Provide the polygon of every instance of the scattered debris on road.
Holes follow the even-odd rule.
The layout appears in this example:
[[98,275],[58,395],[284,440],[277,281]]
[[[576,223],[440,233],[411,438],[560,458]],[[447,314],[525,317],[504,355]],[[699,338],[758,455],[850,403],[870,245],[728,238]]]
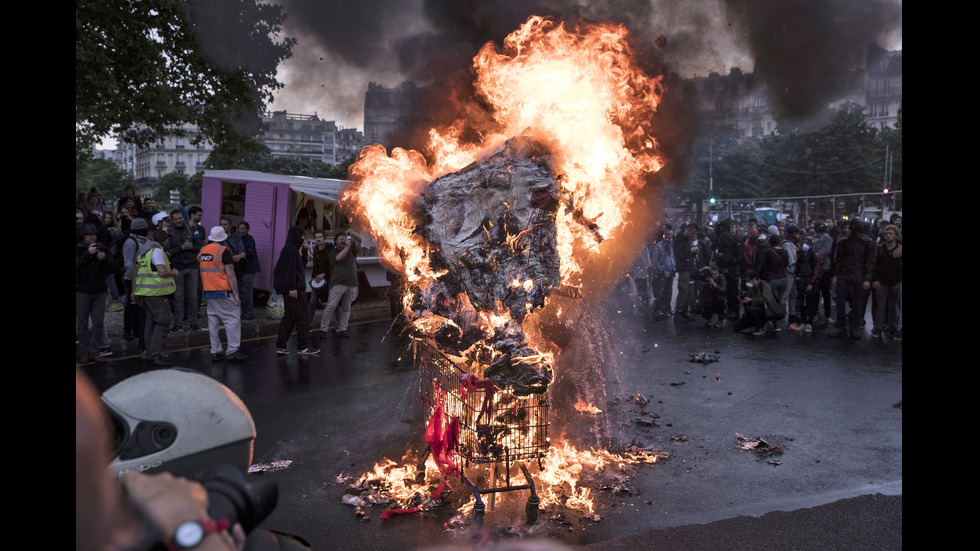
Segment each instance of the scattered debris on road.
[[[778,446],[773,445],[761,438],[747,438],[736,432],[737,447],[741,450],[746,450],[751,451],[763,457],[770,457],[774,455],[779,455],[783,454],[783,450]],[[779,465],[778,461],[774,463],[770,460],[770,464],[774,464]]]
[[701,363],[711,363],[719,361],[719,351],[715,351],[713,354],[705,352],[698,353],[694,354],[690,354],[690,362]]
[[280,460],[278,461],[274,461],[270,463],[259,463],[253,464],[249,467],[248,472],[250,474],[272,472],[282,470],[288,468],[292,462],[292,460]]

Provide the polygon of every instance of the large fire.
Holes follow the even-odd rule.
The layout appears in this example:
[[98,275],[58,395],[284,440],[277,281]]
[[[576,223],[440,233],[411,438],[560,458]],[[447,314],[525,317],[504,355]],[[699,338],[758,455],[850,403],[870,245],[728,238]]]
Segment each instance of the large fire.
[[495,119],[480,143],[462,143],[460,130],[474,121],[462,118],[445,128],[431,129],[427,155],[395,147],[389,156],[381,145],[367,146],[349,172],[353,183],[345,198],[378,239],[382,256],[390,265],[404,272],[411,283],[426,283],[436,275],[427,264],[427,246],[413,231],[417,223],[411,206],[427,184],[442,175],[460,169],[492,153],[510,138],[526,134],[546,144],[555,160],[554,169],[562,187],[558,237],[562,260],[562,285],[580,284],[583,255],[600,253],[602,240],[614,237],[629,213],[634,194],[644,185],[646,175],[659,171],[663,165],[653,131],[654,115],[663,92],[661,76],[646,76],[635,60],[625,28],[608,24],[581,24],[574,29],[543,17],[531,17],[522,27],[507,37],[502,47],[488,42],[474,60],[476,93],[491,107]]
[[[664,91],[661,76],[650,76],[641,69],[632,47],[632,39],[621,25],[594,23],[571,25],[534,15],[500,44],[487,43],[473,60],[474,90],[493,116],[491,121],[470,117],[466,108],[454,122],[431,130],[425,153],[395,147],[389,155],[381,145],[366,146],[348,172],[352,181],[343,200],[377,239],[379,256],[395,271],[402,273],[407,287],[444,295],[438,281],[447,269],[432,266],[433,248],[420,231],[419,197],[439,178],[485,160],[514,138],[527,138],[546,148],[552,177],[558,185],[558,206],[554,215],[561,287],[580,287],[586,263],[605,254],[605,245],[622,233],[636,194],[663,164],[653,129],[656,110]],[[600,469],[611,461],[629,459],[595,451],[580,452],[563,442],[552,446],[541,465],[542,503],[562,502],[566,506],[592,511],[589,490],[575,485],[583,469]],[[498,303],[490,311],[474,307],[464,294],[448,300],[470,312],[467,318],[488,338],[514,325],[515,316]],[[430,335],[454,320],[421,314],[407,295],[405,308],[417,334]],[[560,350],[537,334],[527,353],[511,361],[551,364]],[[509,280],[509,289],[530,293],[541,283],[522,273]],[[524,233],[509,233],[514,248]],[[481,135],[481,141],[463,140],[462,135]],[[390,471],[394,466],[387,464],[377,471]],[[601,413],[589,403],[591,413]],[[470,353],[471,361],[482,353]]]

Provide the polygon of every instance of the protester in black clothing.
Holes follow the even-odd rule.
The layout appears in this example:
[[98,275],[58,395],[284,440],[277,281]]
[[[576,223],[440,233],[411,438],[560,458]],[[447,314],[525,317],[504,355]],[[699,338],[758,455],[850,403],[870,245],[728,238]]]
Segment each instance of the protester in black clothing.
[[739,281],[740,273],[743,269],[744,256],[741,244],[731,230],[731,221],[722,221],[717,225],[714,255],[713,261],[726,280],[726,317],[733,319],[737,318],[740,312],[740,306],[738,301]]
[[76,337],[78,341],[76,355],[77,363],[88,363],[90,360],[101,363],[105,361],[99,354],[103,339],[107,288],[106,279],[116,268],[115,259],[110,256],[106,244],[99,241],[97,228],[91,223],[84,223],[76,227],[76,266],[75,270],[76,292]]
[[698,296],[699,312],[701,316],[709,326],[722,327],[724,323],[724,316],[726,308],[726,298],[728,286],[727,280],[714,265],[700,269],[697,273],[696,280],[700,287],[700,291]]
[[312,290],[309,305],[309,316],[312,323],[317,308],[326,305],[329,295],[331,270],[329,261],[330,253],[335,246],[327,241],[324,231],[317,230],[314,235],[314,243],[311,250],[313,262],[311,286]]
[[812,239],[808,236],[801,240],[797,253],[796,260],[794,284],[795,289],[790,291],[796,293],[797,298],[796,305],[798,311],[793,313],[798,323],[797,329],[804,333],[811,333],[819,302],[821,265],[824,260],[817,255],[812,246]]
[[860,339],[860,330],[866,306],[867,294],[871,287],[871,281],[875,270],[877,250],[870,238],[862,232],[862,223],[856,219],[851,219],[840,237],[835,243],[830,273],[832,286],[836,289],[837,316],[835,322],[835,329],[829,335],[840,337],[849,332],[852,339]]
[[698,260],[701,250],[696,242],[697,226],[691,222],[682,226],[681,232],[674,238],[673,249],[678,277],[677,286],[677,296],[675,306],[675,316],[682,318],[687,321],[692,321],[697,318],[690,312],[692,305],[692,296],[691,285],[692,277],[699,267]]
[[275,292],[283,295],[285,310],[280,324],[276,343],[277,353],[281,355],[288,354],[287,344],[291,334],[295,328],[297,335],[297,352],[301,355],[314,355],[320,352],[318,348],[312,345],[311,339],[309,315],[305,292],[306,287],[305,272],[309,247],[305,240],[305,230],[300,226],[293,226],[288,229],[286,240],[273,271],[273,285]]
[[899,308],[898,300],[902,277],[902,256],[901,231],[896,225],[888,225],[882,231],[882,242],[878,247],[875,270],[872,283],[875,298],[873,337],[885,335],[894,340],[897,335],[897,320]]

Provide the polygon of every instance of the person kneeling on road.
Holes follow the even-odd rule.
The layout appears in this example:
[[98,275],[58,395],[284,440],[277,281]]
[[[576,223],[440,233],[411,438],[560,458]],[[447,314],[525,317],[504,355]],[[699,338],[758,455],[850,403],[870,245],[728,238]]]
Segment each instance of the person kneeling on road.
[[743,277],[747,290],[739,295],[743,306],[744,314],[734,323],[734,331],[738,333],[754,327],[753,335],[759,336],[775,332],[773,322],[785,318],[785,312],[773,293],[772,287],[764,280],[760,279],[758,272],[750,269],[746,271]]

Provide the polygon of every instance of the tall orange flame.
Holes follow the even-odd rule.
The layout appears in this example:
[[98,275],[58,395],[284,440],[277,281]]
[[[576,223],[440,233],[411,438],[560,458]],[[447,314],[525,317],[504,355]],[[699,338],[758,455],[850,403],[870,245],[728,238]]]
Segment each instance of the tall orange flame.
[[461,128],[474,122],[462,118],[444,128],[429,130],[428,163],[421,153],[394,147],[389,158],[382,146],[368,146],[349,170],[353,184],[345,197],[378,239],[383,258],[415,282],[423,282],[432,275],[426,266],[426,246],[413,233],[412,201],[433,179],[468,165],[493,152],[509,139],[525,133],[547,145],[554,158],[553,168],[564,193],[558,215],[558,238],[563,286],[580,284],[583,255],[599,253],[601,241],[615,236],[629,213],[634,194],[645,184],[645,175],[659,171],[664,166],[653,131],[655,112],[663,93],[662,76],[647,76],[638,65],[626,29],[619,25],[582,23],[570,29],[564,23],[533,15],[500,46],[488,42],[474,59],[475,89],[492,109],[494,126],[479,144],[461,142]]

